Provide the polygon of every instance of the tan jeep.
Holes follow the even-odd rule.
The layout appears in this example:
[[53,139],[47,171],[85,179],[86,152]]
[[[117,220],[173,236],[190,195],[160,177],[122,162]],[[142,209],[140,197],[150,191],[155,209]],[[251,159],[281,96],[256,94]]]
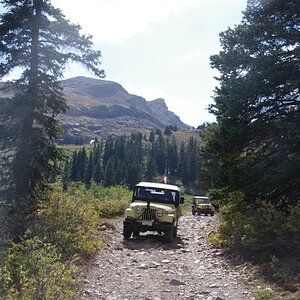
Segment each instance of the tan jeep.
[[180,204],[184,202],[184,198],[180,196],[180,190],[177,186],[168,184],[145,182],[140,182],[133,188],[132,202],[129,208],[125,209],[125,219],[123,223],[123,235],[125,239],[129,239],[132,235],[137,235],[141,232],[152,231],[158,232],[160,234],[164,232],[165,240],[169,242],[173,241],[173,238],[177,236],[178,220],[180,216]]
[[214,207],[211,203],[209,198],[205,196],[193,196],[192,207],[192,213],[194,216],[197,212],[198,215],[204,214],[207,216],[209,213],[212,217],[214,215],[215,211]]

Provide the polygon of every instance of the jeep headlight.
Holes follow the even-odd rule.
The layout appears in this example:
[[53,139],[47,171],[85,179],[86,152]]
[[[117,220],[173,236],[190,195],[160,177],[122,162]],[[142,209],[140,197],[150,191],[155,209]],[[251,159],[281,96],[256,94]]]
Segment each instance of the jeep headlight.
[[140,207],[136,207],[135,212],[137,213],[135,214],[141,215],[142,213],[142,208]]
[[156,212],[156,216],[159,218],[163,216],[163,211],[161,210],[157,210]]

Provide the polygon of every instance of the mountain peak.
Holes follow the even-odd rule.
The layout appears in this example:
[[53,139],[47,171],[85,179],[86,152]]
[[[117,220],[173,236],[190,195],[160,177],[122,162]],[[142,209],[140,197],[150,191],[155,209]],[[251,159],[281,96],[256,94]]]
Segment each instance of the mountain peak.
[[156,99],[149,102],[151,102],[156,105],[156,106],[161,108],[164,109],[168,110],[168,108],[164,99],[162,98],[158,98]]
[[64,89],[64,93],[70,108],[66,113],[60,116],[60,120],[67,132],[67,136],[72,139],[79,135],[86,134],[92,139],[96,135],[118,134],[123,134],[127,132],[148,130],[163,129],[167,126],[173,125],[180,129],[189,126],[181,121],[179,117],[169,110],[164,99],[160,98],[150,101],[146,101],[143,97],[135,95],[129,94],[119,83],[101,79],[96,79],[81,76],[61,81]]

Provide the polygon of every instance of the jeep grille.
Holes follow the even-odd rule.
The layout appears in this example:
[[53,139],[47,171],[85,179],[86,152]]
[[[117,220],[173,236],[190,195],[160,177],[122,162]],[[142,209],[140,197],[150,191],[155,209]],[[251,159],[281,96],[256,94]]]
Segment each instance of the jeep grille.
[[151,220],[155,219],[155,214],[156,210],[154,209],[143,208],[143,212],[140,217],[140,219],[145,220]]

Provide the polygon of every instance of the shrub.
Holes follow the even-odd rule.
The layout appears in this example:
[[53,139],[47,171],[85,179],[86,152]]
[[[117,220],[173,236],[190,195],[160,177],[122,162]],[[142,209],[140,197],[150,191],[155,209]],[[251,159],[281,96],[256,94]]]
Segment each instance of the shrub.
[[269,202],[258,200],[253,203],[248,203],[242,193],[231,193],[229,202],[220,209],[220,219],[218,231],[208,238],[212,244],[220,246],[228,246],[232,253],[240,257],[254,259],[261,267],[261,269],[266,277],[280,285],[287,290],[294,291],[299,290],[300,275],[300,237],[300,203],[295,206],[286,207],[284,212]]
[[13,244],[8,250],[5,257],[4,263],[1,268],[2,276],[0,280],[0,285],[2,292],[2,297],[9,300],[12,299],[71,299],[76,295],[76,286],[81,278],[76,265],[70,261],[64,264],[60,262],[61,256],[55,246],[48,243],[44,243],[36,237],[30,239],[26,239],[18,244]]
[[261,251],[267,255],[271,254],[279,246],[291,244],[291,232],[287,232],[288,228],[289,220],[287,212],[280,211],[270,203],[268,202],[258,200],[254,203],[247,203],[244,198],[243,194],[239,193],[232,193],[230,196],[230,202],[221,208],[221,220],[219,230],[221,237],[225,242],[225,244],[237,249],[242,250],[260,253]]
[[116,186],[106,187],[100,185],[92,184],[88,190],[83,184],[71,184],[67,192],[68,194],[77,199],[84,198],[84,201],[91,203],[94,207],[95,210],[101,218],[109,218],[123,215],[126,208],[131,198],[131,193],[127,187],[120,186]]
[[74,258],[80,259],[92,254],[104,244],[96,227],[100,217],[111,217],[123,214],[130,198],[129,190],[121,186],[105,188],[101,186],[93,185],[88,189],[81,184],[77,185],[72,184],[68,193],[63,193],[61,189],[57,186],[50,192],[42,197],[38,211],[29,218],[29,227],[25,237],[17,244],[13,243],[8,246],[9,239],[1,240],[0,257],[0,299],[72,299],[76,293],[76,285],[81,279]]
[[73,197],[64,195],[60,190],[57,190],[48,195],[46,204],[43,205],[38,212],[38,221],[32,228],[33,234],[38,236],[43,240],[56,245],[57,249],[67,258],[77,255],[81,257],[89,255],[95,252],[102,244],[101,240],[95,225],[99,218],[97,211],[95,211],[94,205],[89,201],[85,201],[83,197]]

